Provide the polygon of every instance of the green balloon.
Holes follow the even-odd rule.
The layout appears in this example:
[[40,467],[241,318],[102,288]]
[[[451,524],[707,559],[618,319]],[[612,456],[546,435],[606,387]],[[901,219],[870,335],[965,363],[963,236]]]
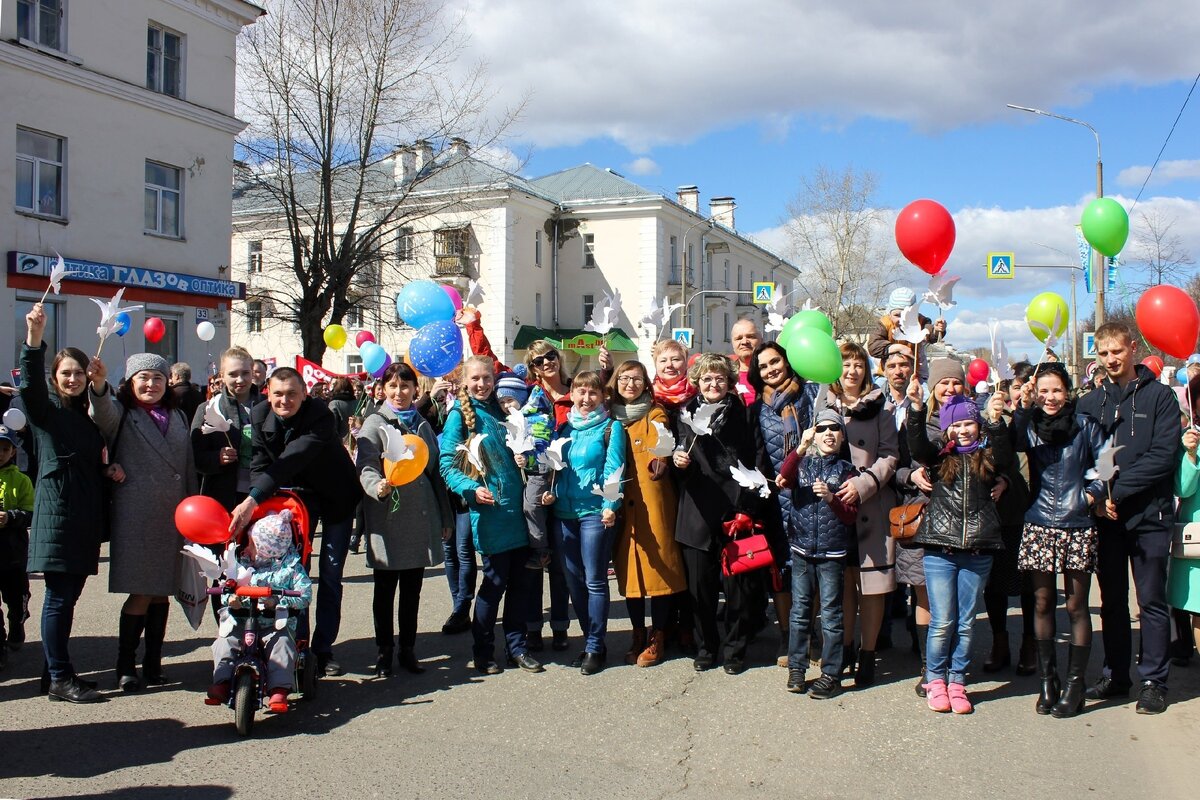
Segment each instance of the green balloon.
[[1062,296],[1052,292],[1044,292],[1032,298],[1026,310],[1026,321],[1031,331],[1039,341],[1045,342],[1050,334],[1060,338],[1066,331],[1069,319],[1069,309],[1066,301]]
[[802,328],[809,328],[823,331],[831,336],[833,331],[831,322],[826,315],[816,309],[805,309],[796,313],[786,322],[777,339],[777,343],[786,350],[796,331]]
[[1094,249],[1108,257],[1115,257],[1123,248],[1128,238],[1129,230],[1129,219],[1125,208],[1113,198],[1104,197],[1093,200],[1085,207],[1081,219],[1081,227],[1085,238]]
[[840,349],[830,334],[814,327],[801,327],[795,331],[789,345],[785,348],[789,363],[795,371],[805,379],[821,383],[831,383],[840,379],[842,371],[842,357]]

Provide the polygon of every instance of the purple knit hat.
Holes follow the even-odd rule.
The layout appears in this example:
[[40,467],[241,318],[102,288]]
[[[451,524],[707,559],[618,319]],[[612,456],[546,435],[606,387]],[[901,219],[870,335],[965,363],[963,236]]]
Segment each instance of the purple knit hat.
[[963,395],[954,395],[939,409],[939,421],[940,429],[944,432],[952,425],[957,422],[972,421],[979,424],[981,420],[979,410],[973,401]]

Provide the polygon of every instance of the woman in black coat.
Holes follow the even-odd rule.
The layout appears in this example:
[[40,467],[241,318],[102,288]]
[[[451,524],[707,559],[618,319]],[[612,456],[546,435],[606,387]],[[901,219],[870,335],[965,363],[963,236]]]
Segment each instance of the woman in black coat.
[[85,704],[102,700],[93,683],[79,679],[71,662],[68,646],[72,628],[74,608],[88,576],[98,573],[99,553],[104,534],[102,487],[105,476],[113,477],[116,468],[103,465],[104,439],[88,415],[87,396],[89,357],[74,347],[58,352],[51,366],[51,393],[45,379],[45,346],[42,339],[47,317],[40,302],[27,315],[27,338],[21,353],[21,395],[36,444],[37,460],[37,485],[30,534],[28,572],[43,572],[45,593],[42,610],[41,631],[47,667],[42,680],[50,700]]
[[[698,436],[681,420],[677,422],[676,433],[679,444],[672,461],[680,473],[680,497],[675,536],[682,549],[688,576],[688,590],[694,606],[697,653],[693,666],[700,672],[715,665],[718,645],[722,645],[726,673],[737,674],[744,670],[746,649],[753,623],[753,600],[762,597],[762,570],[723,579],[721,569],[721,552],[726,540],[722,525],[740,511],[766,523],[766,531],[776,553],[782,546],[777,514],[767,514],[768,504],[758,494],[742,489],[729,470],[738,463],[753,470],[762,451],[756,429],[749,422],[743,402],[730,388],[736,384],[737,375],[728,359],[716,354],[701,355],[687,375],[700,393],[683,407],[683,413],[696,414],[715,407],[710,434]],[[723,590],[726,598],[726,634],[723,642],[718,635],[717,618],[718,594]]]

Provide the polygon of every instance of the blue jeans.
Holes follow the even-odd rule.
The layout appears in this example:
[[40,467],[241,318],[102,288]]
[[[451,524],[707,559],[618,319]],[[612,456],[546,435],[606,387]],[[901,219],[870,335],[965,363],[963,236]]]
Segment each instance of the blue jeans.
[[[549,577],[550,615],[549,625],[552,631],[567,631],[569,627],[569,592],[561,561],[554,557],[544,571]],[[531,588],[530,602],[527,617],[527,629],[531,632],[540,632],[543,624],[544,594],[542,576],[544,570],[530,570],[535,579]]]
[[[317,590],[316,595],[316,628],[312,636],[311,649],[319,658],[331,656],[333,644],[336,640],[340,629],[342,600],[343,594],[342,577],[348,551],[353,521],[353,516],[333,522],[322,520],[324,524],[319,555]],[[306,621],[307,614],[301,620]]]
[[46,660],[52,681],[59,682],[70,679],[75,673],[70,659],[68,645],[72,629],[75,606],[88,576],[58,572],[45,572],[44,577],[44,596],[41,623],[41,633]]
[[924,566],[931,618],[928,630],[926,662],[926,682],[941,679],[951,683],[965,684],[967,671],[970,663],[970,650],[973,628],[993,557],[963,552],[938,552],[926,550],[924,556]]
[[469,616],[476,585],[477,569],[469,513],[458,513],[455,520],[455,533],[450,539],[443,541],[445,574],[448,581],[453,605],[452,612],[459,616]]
[[585,652],[604,654],[609,604],[609,587],[607,571],[611,558],[615,535],[615,527],[604,528],[598,513],[575,519],[560,519],[555,526],[555,558],[560,559],[572,605],[586,637]]
[[475,599],[474,618],[472,625],[474,658],[478,663],[494,659],[494,630],[499,611],[500,599],[504,597],[504,611],[502,621],[507,654],[515,657],[527,652],[525,618],[529,600],[529,588],[535,572],[526,568],[531,550],[524,546],[513,550],[482,556],[482,581]]
[[792,605],[789,622],[788,668],[804,671],[807,667],[811,623],[814,600],[819,600],[821,623],[823,633],[821,667],[822,673],[835,677],[840,675],[843,665],[844,608],[843,603],[844,576],[846,567],[846,558],[810,558],[793,553],[791,559]]

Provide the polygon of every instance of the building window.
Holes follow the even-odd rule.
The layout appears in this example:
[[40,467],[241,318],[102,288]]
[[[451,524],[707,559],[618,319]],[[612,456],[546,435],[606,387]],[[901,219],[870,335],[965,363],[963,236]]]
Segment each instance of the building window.
[[147,316],[153,315],[161,318],[165,328],[165,332],[162,338],[157,342],[146,342],[145,346],[146,352],[152,353],[162,356],[170,365],[178,361],[179,326],[180,322],[179,318],[157,313],[147,309]]
[[724,263],[724,283],[723,288],[727,290],[730,288],[730,260],[725,258]]
[[246,329],[248,333],[261,333],[263,329],[263,305],[262,301],[256,300],[246,302]]
[[711,326],[712,320],[712,314],[710,313],[705,316],[705,340],[711,344],[712,336]]
[[45,47],[57,50],[63,50],[62,34],[63,26],[63,0],[17,0],[18,37]]
[[147,160],[145,164],[145,188],[144,229],[146,233],[179,238],[181,227],[181,194],[182,170],[155,162]]
[[591,318],[595,304],[594,295],[590,294],[582,295],[583,311],[583,321],[585,325]]
[[248,273],[253,274],[261,274],[263,271],[263,244],[262,240],[252,240],[248,242]]
[[435,259],[435,271],[437,276],[460,276],[465,274],[468,261],[469,247],[469,228],[464,226],[459,228],[447,228],[436,231],[434,237]]
[[347,309],[343,319],[343,325],[355,328],[362,328],[364,323],[364,312],[362,307],[356,305]]
[[583,234],[583,268],[595,268],[596,264],[595,255],[595,239],[594,234]]
[[154,24],[149,24],[147,30],[147,48],[146,87],[153,91],[176,97],[182,97],[182,81],[183,37],[179,34]]
[[[15,347],[12,364],[20,364],[20,351],[26,339],[27,331],[26,315],[31,311],[34,304],[38,302],[39,296],[36,294],[31,297],[23,298],[18,296],[15,301],[14,318],[16,325]],[[42,338],[46,346],[46,353],[58,353],[59,334],[60,304],[51,299],[44,302],[44,310],[46,317],[46,324]]]
[[542,325],[542,293],[535,293],[535,326],[540,328]]
[[724,321],[725,341],[729,341],[729,338],[731,333],[730,316],[728,312],[725,312],[723,316]]
[[678,245],[676,236],[669,236],[669,254],[670,266],[673,271],[679,266],[678,261]]
[[42,215],[58,217],[63,216],[63,168],[64,140],[54,136],[18,128],[17,133],[16,177],[15,205],[20,210]]
[[535,231],[534,252],[534,265],[540,267],[542,264],[542,232],[539,230]]
[[415,245],[415,234],[413,228],[409,227],[402,227],[399,231],[397,242],[397,256],[399,261],[404,262],[409,262],[414,259]]
[[737,291],[741,291],[744,289],[743,282],[743,268],[741,264],[738,264],[736,273],[737,281]]

